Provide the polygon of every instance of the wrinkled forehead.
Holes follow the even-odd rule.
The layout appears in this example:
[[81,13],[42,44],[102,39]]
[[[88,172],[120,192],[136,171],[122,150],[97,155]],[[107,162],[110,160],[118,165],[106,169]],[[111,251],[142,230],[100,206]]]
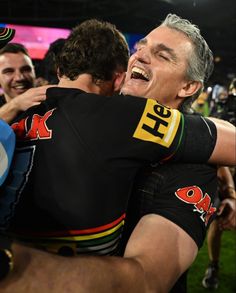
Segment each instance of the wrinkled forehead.
[[182,51],[184,48],[185,50],[184,51],[192,51],[193,47],[193,45],[191,41],[188,37],[187,35],[180,31],[166,26],[160,26],[154,29],[142,39],[138,43],[144,44],[148,46],[160,46],[160,43],[163,48],[168,48],[174,52],[178,52],[178,50]]

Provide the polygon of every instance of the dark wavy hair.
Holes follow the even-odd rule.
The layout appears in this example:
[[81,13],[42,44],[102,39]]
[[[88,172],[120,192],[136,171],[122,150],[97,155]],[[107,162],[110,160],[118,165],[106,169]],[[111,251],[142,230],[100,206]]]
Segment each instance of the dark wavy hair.
[[56,60],[59,71],[59,76],[65,76],[71,80],[75,80],[80,74],[84,73],[91,74],[94,80],[111,80],[115,70],[126,70],[129,57],[129,50],[128,45],[122,33],[111,23],[95,19],[91,19],[83,22],[75,27],[72,31],[65,43],[62,52],[57,56]]
[[22,53],[30,57],[29,54],[29,53],[25,46],[19,43],[9,43],[4,46],[4,47],[0,49],[0,55],[2,55],[6,53],[12,53],[16,54],[21,52]]

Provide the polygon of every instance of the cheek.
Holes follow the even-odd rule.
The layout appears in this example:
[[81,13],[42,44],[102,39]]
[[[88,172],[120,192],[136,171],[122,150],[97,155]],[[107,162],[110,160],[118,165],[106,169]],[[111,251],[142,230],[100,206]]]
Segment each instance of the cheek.
[[163,86],[165,84],[162,79],[163,78],[152,78],[152,79],[148,84],[148,90],[155,93],[155,92],[160,91],[160,90]]
[[10,76],[2,76],[0,79],[0,83],[2,86],[6,85],[10,82],[11,78]]
[[32,73],[26,73],[28,74],[24,74],[24,78],[31,81],[35,79],[35,75]]
[[127,68],[127,72],[131,73],[131,67],[135,60],[135,58],[133,54],[129,59]]

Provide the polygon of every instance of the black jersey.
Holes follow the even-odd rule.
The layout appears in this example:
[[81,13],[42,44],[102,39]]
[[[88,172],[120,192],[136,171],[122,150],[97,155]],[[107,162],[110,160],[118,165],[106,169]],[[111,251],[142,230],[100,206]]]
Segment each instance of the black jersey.
[[151,166],[142,170],[136,178],[134,188],[129,203],[127,215],[126,236],[123,240],[124,248],[131,233],[136,225],[143,216],[149,214],[155,214],[160,215],[173,222],[184,230],[196,243],[199,248],[202,246],[209,224],[215,216],[217,207],[215,202],[217,195],[217,171],[215,166],[203,164],[184,164],[173,163],[169,164],[163,164],[153,167]]
[[[24,235],[24,239],[45,246],[50,250],[61,252],[68,251],[68,247],[77,253],[113,254],[117,249],[125,216],[128,198],[135,175],[140,167],[155,162],[171,158],[188,161],[204,161],[209,158],[215,145],[216,135],[216,129],[213,123],[204,121],[200,118],[193,119],[190,115],[185,116],[176,110],[169,109],[152,100],[119,95],[111,97],[105,97],[93,94],[88,94],[76,89],[56,88],[49,88],[47,92],[47,100],[37,107],[32,108],[11,125],[17,135],[17,147],[12,169],[5,184],[4,197],[7,203],[1,212],[5,220],[0,223],[2,228],[8,224],[10,231],[18,235]],[[194,134],[189,130],[194,126]],[[201,144],[205,136],[206,142]],[[211,129],[211,135],[207,132]]]
[[[169,164],[160,164],[156,166],[150,166],[140,171],[136,178],[133,190],[129,202],[127,213],[127,219],[122,239],[122,247],[121,251],[124,251],[128,240],[132,232],[139,221],[144,215],[151,214],[159,215],[173,222],[187,233],[196,243],[199,248],[202,246],[208,228],[211,221],[215,218],[217,205],[216,203],[217,195],[217,171],[215,166],[203,164],[183,164],[171,163]],[[186,281],[187,272],[185,272],[178,280],[170,292],[182,293],[187,292],[187,279]]]

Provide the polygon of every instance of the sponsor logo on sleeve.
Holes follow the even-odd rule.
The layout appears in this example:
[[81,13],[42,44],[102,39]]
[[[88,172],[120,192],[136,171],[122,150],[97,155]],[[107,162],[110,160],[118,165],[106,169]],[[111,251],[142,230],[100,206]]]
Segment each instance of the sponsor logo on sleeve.
[[196,186],[189,186],[187,187],[179,188],[175,193],[176,196],[182,201],[189,204],[192,204],[194,207],[193,211],[196,212],[200,213],[200,217],[203,222],[205,222],[206,227],[211,216],[215,213],[216,209],[215,207],[212,207],[211,198],[207,193],[203,193],[200,187]]
[[52,114],[55,109],[53,109],[47,112],[42,116],[35,114],[32,116],[30,126],[28,130],[27,125],[27,121],[29,117],[26,118],[21,120],[20,121],[15,123],[11,126],[15,133],[18,139],[26,140],[30,140],[30,141],[34,140],[43,139],[51,139],[52,135],[52,130],[49,129],[47,125],[47,121]]
[[154,100],[148,99],[143,114],[135,131],[133,137],[142,140],[148,141],[159,144],[163,146],[168,148],[172,144],[180,123],[181,115],[179,111],[172,109],[170,109],[158,103]]

